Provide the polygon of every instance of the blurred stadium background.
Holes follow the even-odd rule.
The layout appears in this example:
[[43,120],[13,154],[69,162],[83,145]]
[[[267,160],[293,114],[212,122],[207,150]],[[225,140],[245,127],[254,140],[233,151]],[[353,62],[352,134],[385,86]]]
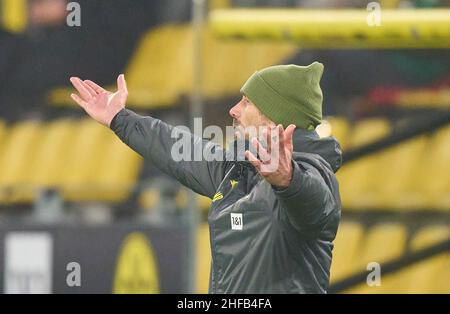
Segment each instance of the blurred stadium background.
[[[335,244],[330,293],[450,293],[450,0],[380,0],[382,18],[380,27],[370,27],[366,22],[368,1],[336,0],[157,0],[78,1],[82,14],[80,27],[67,27],[67,0],[0,0],[0,292],[105,293],[152,293],[207,292],[210,266],[209,233],[206,218],[210,200],[192,194],[131,151],[108,130],[92,121],[70,101],[69,77],[73,75],[91,79],[112,88],[118,73],[126,73],[130,92],[128,107],[140,113],[151,115],[176,125],[190,123],[192,116],[204,115],[204,125],[229,125],[228,109],[239,99],[239,87],[256,70],[273,64],[292,63],[303,65],[318,60],[326,65],[322,85],[324,93],[324,121],[317,129],[321,136],[336,136],[344,149],[344,165],[338,173],[343,207],[343,216]],[[368,287],[366,265],[371,262],[381,263],[381,286]],[[81,286],[70,286],[68,276],[77,268],[71,262],[79,263],[81,273]]]

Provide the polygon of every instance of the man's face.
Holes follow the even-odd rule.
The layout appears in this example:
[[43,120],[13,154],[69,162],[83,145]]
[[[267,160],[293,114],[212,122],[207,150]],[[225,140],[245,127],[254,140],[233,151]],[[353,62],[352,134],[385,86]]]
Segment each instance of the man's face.
[[252,127],[257,128],[261,126],[271,126],[275,124],[268,119],[268,118],[264,116],[258,108],[244,95],[241,100],[233,107],[230,109],[229,113],[233,120],[233,127],[241,127],[245,129]]
[[[279,147],[279,140],[277,140],[278,130],[275,123],[268,118],[245,96],[228,112],[233,119],[233,126],[235,129],[235,140],[244,139],[249,140],[251,143],[250,149],[255,156],[260,154],[257,150],[257,146],[254,141],[258,140],[261,145],[266,149],[268,149],[266,154],[270,154],[269,158],[265,161],[264,156],[260,156],[264,162],[271,160],[276,161],[276,163],[269,164],[275,168],[278,166],[277,159],[273,158],[278,151]],[[268,148],[269,141],[270,141],[270,148]]]

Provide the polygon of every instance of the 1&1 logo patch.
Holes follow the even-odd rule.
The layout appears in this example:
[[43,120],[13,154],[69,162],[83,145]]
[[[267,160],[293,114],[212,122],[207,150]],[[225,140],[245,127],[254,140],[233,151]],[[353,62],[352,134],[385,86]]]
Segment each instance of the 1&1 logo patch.
[[242,230],[243,226],[243,218],[242,213],[231,213],[231,226],[232,230]]

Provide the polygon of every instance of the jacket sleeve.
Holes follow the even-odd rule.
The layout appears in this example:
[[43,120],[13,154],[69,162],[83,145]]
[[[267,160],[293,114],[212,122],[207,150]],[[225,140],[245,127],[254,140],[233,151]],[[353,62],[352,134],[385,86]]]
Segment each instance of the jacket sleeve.
[[[202,195],[212,198],[224,176],[226,164],[226,161],[214,160],[211,158],[212,154],[223,154],[223,149],[219,145],[212,143],[179,128],[174,127],[154,118],[141,116],[130,110],[122,109],[114,118],[111,123],[110,127],[123,142],[146,159],[150,161],[164,173],[174,178],[189,188]],[[193,161],[194,159],[175,161],[172,156],[172,150],[174,143],[178,141],[183,136],[183,144],[188,139],[187,149],[190,156],[202,156],[198,161]]]
[[303,231],[314,229],[324,224],[328,216],[336,207],[336,202],[330,189],[325,180],[317,168],[305,162],[297,162],[293,161],[293,176],[290,185],[285,189],[273,188],[277,197],[281,204],[290,223],[297,229]]

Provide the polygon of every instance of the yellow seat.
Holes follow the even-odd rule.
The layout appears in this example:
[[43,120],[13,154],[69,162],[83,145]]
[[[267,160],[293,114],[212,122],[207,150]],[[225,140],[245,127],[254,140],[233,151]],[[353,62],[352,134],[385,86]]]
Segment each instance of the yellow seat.
[[104,161],[102,157],[107,145],[106,139],[111,131],[107,128],[90,119],[84,119],[75,123],[76,133],[67,153],[67,158],[63,173],[64,175],[62,179],[63,191],[64,198],[69,201],[81,201],[96,200],[97,192],[95,188],[99,186],[96,183],[96,177]]
[[208,293],[209,281],[211,261],[210,238],[209,231],[209,227],[207,223],[204,223],[199,226],[198,230],[197,241],[197,293],[201,293],[204,294]]
[[34,171],[32,162],[36,151],[40,142],[41,130],[41,124],[33,121],[19,122],[11,128],[4,142],[2,155],[0,157],[0,203],[9,204],[19,202],[29,202],[33,201],[34,189],[30,181],[30,174]]
[[[450,166],[448,162],[450,158],[450,146],[442,143],[450,143],[450,127],[444,127],[431,136],[420,136],[399,144],[384,151],[368,156],[344,166],[337,174],[340,184],[341,197],[344,208],[359,209],[382,208],[406,210],[422,209],[426,208],[448,210],[450,209]],[[354,147],[366,142],[370,139],[377,138],[387,134],[389,128],[382,119],[371,119],[358,123],[351,134],[350,146]]]
[[381,286],[370,286],[365,283],[361,284],[354,288],[350,289],[345,292],[356,293],[386,293],[395,292],[398,288],[387,281],[389,275],[383,276],[382,264],[393,259],[399,258],[404,254],[407,236],[407,230],[403,225],[391,223],[377,225],[369,230],[366,237],[363,242],[361,255],[357,257],[353,264],[354,270],[358,272],[366,270],[368,263],[375,262],[381,265]]
[[91,120],[75,121],[63,119],[45,124],[30,122],[21,123],[12,129],[9,137],[4,146],[5,151],[1,156],[0,199],[3,203],[26,202],[32,202],[35,198],[37,191],[42,188],[53,188],[60,189],[67,200],[74,201],[94,200],[115,202],[123,200],[128,197],[130,192],[136,183],[142,159],[124,144],[108,129]]
[[[0,170],[4,167],[3,162],[3,155],[6,148],[7,138],[7,128],[4,122],[0,120]],[[0,185],[0,203],[4,201],[4,196],[7,191],[3,191],[4,187]],[[0,183],[1,181],[2,173],[1,171],[0,174]]]
[[[374,182],[378,182],[377,179],[381,177],[380,171],[383,165],[382,153],[378,153],[367,156],[343,166],[337,174],[338,179],[340,183],[340,188],[342,203],[344,208],[359,209],[364,209],[374,207],[373,201],[369,196],[373,188]],[[348,145],[350,149],[361,146],[377,140],[389,134],[391,129],[389,122],[384,119],[373,118],[362,121],[356,124],[352,131]]]
[[150,31],[142,37],[139,44],[126,69],[126,75],[129,88],[129,102],[131,106],[143,107],[166,106],[173,105],[181,93],[187,93],[192,71],[192,32],[190,27],[186,25],[165,25]]
[[[450,127],[444,127],[432,135],[420,137],[407,142],[402,146],[406,146],[401,157],[396,159],[392,157],[392,165],[387,166],[392,173],[392,178],[396,178],[395,181],[389,183],[384,187],[386,191],[385,194],[391,201],[393,208],[404,209],[435,209],[450,210],[450,166],[447,161],[450,160],[450,146],[443,143],[450,143]],[[400,190],[398,185],[403,185]],[[392,186],[394,182],[396,185]]]
[[420,209],[424,205],[421,201],[421,193],[411,193],[409,185],[417,178],[417,166],[423,162],[423,155],[427,153],[426,149],[428,140],[427,136],[419,136],[388,149],[382,154],[381,163],[377,175],[372,177],[373,181],[371,188],[365,195],[373,201],[374,207],[379,208],[397,209],[401,210],[406,209]]
[[74,125],[74,122],[68,119],[60,119],[45,125],[42,129],[42,137],[31,164],[34,170],[30,176],[30,180],[33,185],[37,187],[48,188],[58,188],[62,185],[64,173],[64,169],[67,167],[68,154],[73,141],[73,139],[77,131]]
[[26,0],[2,0],[0,3],[0,16],[1,24],[2,28],[14,33],[21,33],[25,31],[27,27],[28,21],[28,4]]
[[432,137],[427,148],[427,152],[424,156],[422,162],[418,166],[418,173],[420,176],[420,180],[415,184],[421,188],[420,189],[424,195],[426,207],[450,211],[450,166],[449,162],[450,158],[450,126],[447,126],[437,131]]
[[[417,284],[410,286],[409,293],[416,293],[419,289],[421,292],[432,293],[450,293],[450,284],[449,280],[450,276],[450,256],[449,251],[438,255],[417,265],[420,270],[416,270],[413,275],[415,283],[421,282],[422,289],[419,288]],[[423,229],[416,234],[412,242],[412,246],[413,250],[418,250],[445,240],[450,240],[450,227],[447,225],[443,226],[431,226]]]
[[105,148],[101,153],[100,164],[93,181],[96,193],[95,199],[112,202],[119,202],[127,199],[137,183],[141,167],[143,163],[143,159],[120,140],[113,132],[109,132],[104,138],[105,144]]
[[[450,255],[447,253],[443,253],[419,262],[405,268],[387,277],[386,281],[390,285],[398,288],[393,292],[404,293],[449,293],[450,289],[450,284],[447,282],[450,275],[448,268],[450,264]],[[411,251],[414,252],[450,238],[450,227],[442,225],[432,225],[423,228],[416,232],[412,238],[411,244]]]
[[331,283],[342,279],[354,273],[355,271],[352,266],[355,260],[357,260],[360,252],[363,247],[364,243],[362,242],[364,234],[363,228],[360,223],[352,222],[345,222],[340,225],[334,244],[332,264],[331,269]]
[[[165,25],[151,31],[144,35],[126,70],[130,94],[129,105],[143,107],[166,106],[174,105],[181,96],[191,96],[193,82],[193,31],[191,25]],[[202,62],[203,75],[202,86],[203,95],[210,100],[238,94],[241,86],[251,74],[264,67],[277,64],[291,55],[297,50],[296,46],[288,43],[254,42],[231,40],[223,40],[216,38],[206,25],[203,31]]]
[[[404,281],[409,283],[405,292],[412,293],[450,293],[450,284],[449,280],[450,276],[450,254],[448,253],[442,253],[431,258],[427,259],[412,266],[405,270]],[[416,233],[413,238],[411,245],[413,251],[420,250],[442,241],[450,239],[450,227],[443,225],[425,227]]]

